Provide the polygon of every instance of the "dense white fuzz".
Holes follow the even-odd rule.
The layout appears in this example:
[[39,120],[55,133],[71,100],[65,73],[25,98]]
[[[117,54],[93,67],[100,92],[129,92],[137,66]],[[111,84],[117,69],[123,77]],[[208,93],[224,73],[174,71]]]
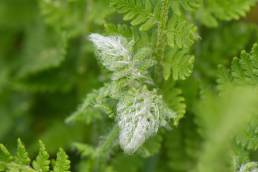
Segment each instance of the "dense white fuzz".
[[114,72],[112,76],[112,80],[118,80],[125,77],[132,79],[143,79],[148,82],[152,82],[148,74],[148,69],[153,66],[155,62],[152,58],[152,50],[148,48],[142,48],[135,54],[132,52],[134,41],[127,42],[126,38],[119,36],[103,36],[99,34],[93,34],[89,35],[89,40],[93,42],[96,48],[98,57],[99,57],[101,63],[110,71]]
[[258,163],[256,162],[248,162],[248,163],[241,165],[239,172],[258,172]]
[[97,50],[97,52],[103,65],[108,69],[112,71],[116,71],[116,70],[120,69],[129,64],[132,57],[129,51],[129,47],[128,43],[125,38],[118,36],[103,36],[99,34],[93,34],[89,35],[89,40],[93,42]]
[[[157,95],[155,91],[149,91],[145,88],[140,91],[136,91],[129,94],[125,96],[121,99],[117,105],[117,119],[118,125],[120,129],[120,133],[119,140],[121,148],[127,153],[134,153],[145,141],[147,139],[158,131],[159,126],[166,126],[168,120],[173,117],[174,113],[164,106],[165,105],[160,96]],[[160,109],[164,108],[166,109]]]

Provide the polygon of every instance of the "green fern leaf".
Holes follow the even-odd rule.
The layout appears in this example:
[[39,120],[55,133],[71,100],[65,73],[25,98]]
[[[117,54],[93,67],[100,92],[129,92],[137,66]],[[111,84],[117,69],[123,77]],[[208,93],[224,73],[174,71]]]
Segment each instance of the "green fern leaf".
[[181,15],[182,12],[181,8],[182,8],[186,11],[194,11],[200,8],[203,2],[203,0],[173,0],[172,2],[171,0],[171,5],[173,10],[175,14],[180,15]]
[[2,144],[0,144],[0,161],[9,161],[13,159],[12,155],[10,153],[6,147]]
[[235,57],[232,62],[231,67],[229,70],[225,70],[219,77],[220,78],[218,81],[221,87],[222,87],[222,85],[227,83],[228,82],[232,82],[239,85],[256,85],[258,84],[257,81],[258,72],[257,68],[258,60],[258,44],[254,44],[254,45],[251,52],[249,53],[242,51],[242,52],[239,59]]
[[217,19],[225,21],[233,20],[234,19],[238,19],[241,17],[246,15],[246,14],[250,9],[257,1],[258,0],[229,0],[225,1],[217,0],[208,0],[206,1],[205,1],[204,5],[199,12],[198,15],[199,18],[202,23],[208,26],[213,27],[218,25],[218,23]]
[[40,0],[39,2],[40,9],[46,23],[47,24],[52,27],[57,31],[62,31],[67,33],[68,37],[74,37],[82,33],[83,33],[84,22],[81,21],[83,21],[85,6],[86,6],[84,1],[78,0],[73,1],[59,0]]
[[17,146],[17,150],[15,158],[15,162],[18,164],[24,165],[28,165],[30,163],[30,159],[28,153],[25,148],[25,147],[21,141],[22,140],[18,139]]
[[166,80],[169,79],[169,78],[172,72],[172,78],[175,80],[184,80],[189,77],[192,73],[195,58],[193,55],[189,55],[186,50],[172,50],[168,52],[167,57],[163,65],[163,71],[164,69],[163,75]]
[[[49,156],[44,145],[40,140],[39,142],[39,148],[40,146],[39,152],[36,158],[32,163],[32,167],[30,164],[30,159],[27,152],[26,153],[25,147],[21,141],[22,140],[18,139],[17,148],[17,152],[15,156],[13,157],[3,145],[0,145],[0,171],[15,172],[50,172],[50,168],[50,163]],[[53,167],[53,171],[51,171],[52,172],[69,172],[70,166],[70,162],[68,159],[68,157],[62,149],[60,149],[57,155],[57,158]]]
[[182,16],[173,15],[175,16],[169,20],[168,27],[167,35],[168,45],[171,46],[173,48],[191,48],[191,47],[195,41],[199,38],[197,31],[197,27],[189,21],[187,20]]
[[6,164],[2,162],[8,162],[12,161],[13,157],[12,156],[6,147],[2,144],[0,144],[0,171],[4,171],[6,168]]
[[49,159],[49,155],[46,150],[45,146],[42,141],[39,141],[39,145],[40,147],[39,152],[36,158],[36,160],[34,160],[32,164],[34,169],[39,171],[42,172],[48,172],[49,170],[50,161]]
[[[66,122],[69,123],[79,121],[84,122],[87,124],[91,123],[94,120],[99,119],[103,116],[101,116],[101,112],[103,112],[109,115],[109,116],[113,116],[113,110],[110,108],[105,104],[106,98],[108,96],[109,96],[111,90],[110,90],[112,86],[108,84],[106,84],[106,85],[99,89],[100,90],[95,90],[87,95],[87,96],[83,102],[79,107],[71,116],[66,119]],[[96,113],[98,109],[100,113]]]
[[258,150],[258,125],[257,127],[258,122],[255,118],[252,122],[251,120],[249,124],[242,132],[241,131],[238,135],[235,140],[236,140],[236,143],[246,150],[253,151],[254,151]]
[[162,87],[162,94],[164,98],[164,99],[168,106],[176,112],[176,117],[174,120],[174,125],[177,126],[179,122],[184,116],[186,112],[186,108],[185,99],[182,95],[182,90],[178,88],[175,88],[173,84],[172,85],[170,80],[169,79]]
[[66,48],[66,37],[65,35],[61,33],[57,33],[46,28],[44,25],[40,24],[36,24],[33,28],[28,29],[27,33],[28,35],[22,55],[20,65],[21,63],[18,73],[18,77],[21,78],[25,77],[29,75],[44,71],[53,68],[57,67],[63,62],[65,58]]
[[63,149],[59,149],[59,152],[57,153],[57,157],[54,165],[53,172],[70,172],[70,161],[68,160],[68,156],[66,154]]
[[122,25],[106,24],[105,27],[106,32],[111,35],[119,35],[123,36],[127,38],[132,38],[133,32],[131,28],[124,24]]
[[145,31],[146,31],[153,27],[157,22],[157,20],[153,13],[153,6],[149,0],[143,1],[145,0],[136,0],[138,1],[132,0],[111,0],[111,4],[113,7],[117,9],[117,11],[123,14],[125,14],[124,15],[123,19],[127,21],[130,20],[132,25],[140,25],[140,30]]

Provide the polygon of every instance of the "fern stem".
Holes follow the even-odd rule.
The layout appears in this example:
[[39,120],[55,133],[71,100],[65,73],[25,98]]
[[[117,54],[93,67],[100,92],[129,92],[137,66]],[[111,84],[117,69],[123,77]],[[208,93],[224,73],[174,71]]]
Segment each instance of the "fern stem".
[[160,62],[161,61],[164,59],[164,55],[166,44],[166,40],[165,42],[166,36],[165,37],[166,32],[166,28],[168,20],[169,2],[168,0],[162,0],[161,9],[160,17],[158,27],[157,35],[156,50],[156,56]]
[[100,166],[104,166],[105,163],[113,147],[116,143],[117,138],[119,134],[119,129],[118,125],[115,125],[110,132],[106,137],[104,141],[97,149],[94,155],[93,156],[93,161],[95,161],[95,166],[93,171],[99,171]]
[[115,125],[111,131],[107,136],[105,140],[100,147],[99,146],[96,152],[96,156],[98,157],[102,157],[107,155],[110,151],[114,144],[114,142],[117,138],[119,133],[119,129],[117,125]]

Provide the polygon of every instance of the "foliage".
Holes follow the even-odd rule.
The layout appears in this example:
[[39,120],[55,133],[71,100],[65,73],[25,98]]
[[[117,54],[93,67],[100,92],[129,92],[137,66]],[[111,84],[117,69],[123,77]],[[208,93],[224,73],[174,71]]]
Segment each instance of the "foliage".
[[[257,0],[108,0],[7,0],[0,3],[0,141],[10,149],[0,144],[0,171],[63,172],[73,171],[84,172],[118,172],[122,171],[135,172],[141,171],[174,172],[252,172],[257,171],[258,151],[257,89],[258,83],[258,30],[257,21],[250,21],[249,17],[244,18],[256,4]],[[27,151],[22,142],[18,139],[16,154],[12,154],[17,138],[22,138],[26,144]],[[71,159],[71,169],[69,160],[66,151]],[[37,149],[37,139],[41,140]],[[52,159],[56,153],[56,160]]]
[[[15,171],[28,172],[51,172],[49,171],[56,172],[69,172],[70,166],[70,160],[69,162],[68,157],[62,148],[61,148],[57,154],[57,157],[55,161],[53,167],[53,171],[51,167],[50,169],[50,164],[49,155],[47,151],[43,142],[39,141],[39,152],[35,160],[31,161],[27,152],[24,145],[23,144],[19,138],[18,140],[16,153],[15,155],[11,155],[7,148],[3,145],[1,143],[0,148],[1,152],[0,153],[1,157],[0,162],[0,171],[4,171],[11,172]],[[31,166],[29,165],[32,164]]]

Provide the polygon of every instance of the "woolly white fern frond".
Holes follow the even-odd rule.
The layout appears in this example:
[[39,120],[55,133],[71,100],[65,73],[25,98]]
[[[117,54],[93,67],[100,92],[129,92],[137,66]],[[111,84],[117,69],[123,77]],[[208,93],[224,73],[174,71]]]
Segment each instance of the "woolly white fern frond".
[[[124,38],[120,36],[104,36],[97,34],[92,34],[88,37],[95,45],[101,63],[109,70],[113,72],[112,79],[113,80],[107,87],[103,87],[96,92],[97,94],[88,95],[85,102],[79,110],[67,120],[69,121],[76,119],[80,119],[90,107],[100,107],[105,109],[105,112],[112,112],[111,108],[103,106],[101,99],[105,98],[117,101],[116,107],[117,114],[116,119],[120,130],[119,137],[120,147],[127,153],[134,153],[145,141],[147,139],[158,131],[159,127],[163,127],[168,126],[168,121],[172,118],[176,119],[176,113],[167,106],[163,100],[162,96],[158,95],[156,90],[149,91],[144,84],[152,82],[148,69],[156,63],[154,59],[152,59],[152,49],[144,47],[139,49],[135,54],[133,51],[133,41],[129,42]],[[101,100],[99,101],[96,100],[96,95]]]
[[136,90],[130,93],[122,98],[117,105],[117,117],[118,125],[120,129],[120,134],[119,138],[120,144],[123,150],[127,153],[134,153],[145,141],[147,139],[158,131],[159,126],[166,126],[168,119],[172,118],[175,114],[167,108],[165,108],[166,106],[162,100],[161,96],[158,96],[155,91],[148,91],[145,87],[140,91]]
[[241,165],[239,172],[258,172],[258,163],[256,162],[248,162],[248,163]]
[[135,54],[132,52],[134,41],[128,42],[124,37],[120,36],[103,36],[99,34],[94,34],[89,35],[89,38],[94,44],[97,50],[97,54],[99,57],[101,63],[109,70],[114,72],[112,76],[112,80],[117,80],[126,77],[130,79],[137,79],[141,78],[149,81],[152,80],[148,77],[148,73],[147,69],[153,66],[155,62],[152,58],[152,50],[148,48],[142,48]]
[[103,65],[108,69],[112,71],[115,71],[124,67],[128,65],[130,60],[131,60],[132,56],[129,50],[129,45],[125,38],[124,38],[120,36],[103,36],[99,34],[93,34],[89,35],[89,40],[93,42],[97,50],[97,54],[98,54]]

